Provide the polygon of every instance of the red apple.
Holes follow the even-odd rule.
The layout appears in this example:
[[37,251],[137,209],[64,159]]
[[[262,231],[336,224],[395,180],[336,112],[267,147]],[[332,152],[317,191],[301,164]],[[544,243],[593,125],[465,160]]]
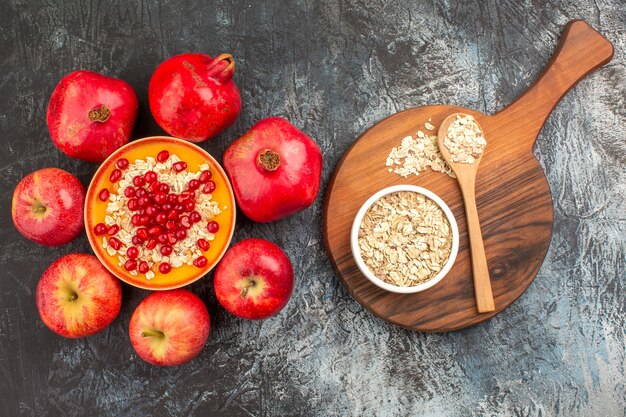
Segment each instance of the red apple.
[[43,274],[38,284],[36,292],[36,303],[42,320],[49,329],[62,336],[70,338],[76,338],[92,335],[104,329],[117,317],[121,306],[122,291],[120,281],[109,272],[94,255],[76,253],[63,256],[55,261]]
[[17,230],[28,239],[47,246],[57,246],[65,244],[77,237],[84,228],[84,215],[85,189],[81,182],[73,175],[63,170],[56,168],[45,168],[30,174],[21,180],[14,191],[12,203],[12,217]]
[[274,243],[261,239],[254,238],[240,241],[228,250],[217,267],[214,277],[215,293],[221,305],[233,314],[239,317],[249,319],[264,319],[275,315],[287,304],[293,289],[293,269],[289,258],[281,248]]
[[91,162],[102,162],[114,151],[129,141],[138,111],[138,99],[132,87],[124,81],[89,71],[79,70],[66,75],[58,84],[52,94],[47,111],[47,123],[53,143],[68,156]]
[[166,366],[171,366],[184,364],[199,354],[203,348],[208,336],[210,328],[210,319],[206,306],[196,295],[185,289],[178,289],[152,293],[139,304],[130,319],[129,332],[131,342],[138,355],[145,361],[155,365]]

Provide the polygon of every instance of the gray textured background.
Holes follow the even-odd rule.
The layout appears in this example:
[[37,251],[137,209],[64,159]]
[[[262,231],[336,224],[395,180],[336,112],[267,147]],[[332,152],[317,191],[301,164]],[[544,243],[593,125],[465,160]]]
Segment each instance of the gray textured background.
[[[566,2],[516,1],[461,2],[307,1],[261,3],[254,1],[201,2],[17,0],[0,2],[0,181],[1,185],[0,300],[0,416],[112,415],[166,415],[279,416],[286,415],[577,416],[625,416],[625,273],[626,213],[625,9],[619,0]],[[537,278],[524,295],[500,316],[474,328],[447,334],[420,334],[393,327],[369,314],[348,295],[331,269],[321,241],[321,196],[311,208],[284,221],[262,225],[241,219],[234,240],[256,236],[275,241],[287,250],[297,272],[295,292],[289,304],[277,317],[261,322],[240,321],[217,306],[210,275],[190,287],[207,302],[212,318],[212,332],[202,354],[186,366],[164,369],[144,364],[135,354],[126,335],[130,314],[147,292],[125,287],[122,313],[106,331],[81,341],[54,336],[39,319],[33,298],[39,276],[55,258],[73,251],[90,252],[84,235],[65,247],[47,248],[27,241],[16,232],[10,220],[10,201],[14,187],[25,174],[50,165],[67,169],[87,184],[97,165],[72,160],[57,150],[49,139],[44,116],[50,93],[62,75],[82,67],[125,79],[135,87],[142,105],[134,137],[161,133],[147,109],[147,85],[153,69],[165,58],[185,51],[232,52],[237,62],[236,81],[242,92],[243,112],[233,127],[201,146],[220,158],[226,145],[262,117],[283,114],[319,142],[324,154],[324,185],[343,152],[359,134],[381,118],[411,106],[440,103],[460,105],[491,113],[507,105],[530,84],[553,52],[563,26],[573,18],[585,18],[613,42],[616,49],[613,62],[584,80],[557,106],[536,143],[536,154],[547,174],[554,198],[555,222],[551,248]]]

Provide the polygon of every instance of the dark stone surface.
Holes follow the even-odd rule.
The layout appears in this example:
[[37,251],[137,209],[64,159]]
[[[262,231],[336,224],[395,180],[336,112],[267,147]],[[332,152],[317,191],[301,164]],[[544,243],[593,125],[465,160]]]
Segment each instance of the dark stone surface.
[[[626,137],[624,34],[626,12],[621,1],[536,2],[342,1],[247,2],[243,1],[118,1],[13,0],[0,2],[0,130],[3,148],[0,154],[1,189],[0,296],[0,416],[190,415],[259,416],[306,415],[381,415],[624,416],[625,339]],[[297,272],[295,293],[287,307],[276,317],[259,323],[235,319],[216,304],[210,275],[190,287],[208,303],[213,329],[204,351],[193,362],[178,368],[156,368],[139,360],[128,341],[127,326],[132,310],[148,293],[125,286],[122,312],[104,332],[83,340],[66,340],[51,333],[39,319],[33,293],[40,275],[55,258],[72,251],[91,252],[84,235],[65,247],[47,249],[18,235],[11,222],[10,201],[14,187],[25,174],[50,165],[72,171],[87,185],[97,166],[69,159],[50,142],[44,118],[48,97],[61,76],[82,67],[125,79],[135,87],[142,104],[134,138],[162,133],[147,110],[147,85],[153,69],[165,58],[185,51],[232,52],[237,60],[236,81],[242,92],[244,110],[234,126],[201,146],[220,158],[225,147],[256,121],[270,115],[283,115],[318,141],[324,153],[324,184],[344,151],[363,130],[396,111],[422,104],[448,103],[493,113],[508,104],[532,82],[552,53],[564,25],[573,18],[585,18],[616,45],[614,61],[582,82],[558,105],[537,141],[536,153],[548,177],[555,201],[554,234],[550,250],[536,281],[512,307],[488,322],[467,330],[446,334],[415,334],[380,321],[351,299],[334,275],[323,248],[321,233],[321,197],[307,211],[271,225],[240,220],[234,241],[253,236],[274,240],[288,251]]]

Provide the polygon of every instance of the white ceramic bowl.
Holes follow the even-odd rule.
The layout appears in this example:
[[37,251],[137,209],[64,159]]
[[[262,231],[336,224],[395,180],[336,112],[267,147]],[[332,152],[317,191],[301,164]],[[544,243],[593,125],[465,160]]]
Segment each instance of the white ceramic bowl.
[[[390,292],[407,294],[420,292],[430,288],[442,280],[452,267],[457,256],[459,244],[459,234],[458,227],[453,214],[450,209],[442,199],[432,192],[424,188],[412,185],[397,185],[382,189],[370,197],[361,207],[357,213],[352,226],[350,239],[352,253],[356,263],[361,272],[374,284],[379,287]],[[379,278],[367,267],[362,258],[358,242],[358,234],[360,225],[365,214],[374,203],[382,197],[388,194],[393,193],[403,191],[415,192],[423,195],[435,202],[443,211],[450,224],[452,235],[452,246],[450,255],[442,270],[434,277],[428,281],[416,286],[406,287],[396,286],[385,282]]]

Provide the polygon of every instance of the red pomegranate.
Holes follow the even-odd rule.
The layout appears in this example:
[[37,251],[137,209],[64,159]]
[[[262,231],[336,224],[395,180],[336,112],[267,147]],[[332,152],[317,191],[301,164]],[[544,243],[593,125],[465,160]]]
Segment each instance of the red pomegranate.
[[79,70],[66,75],[58,84],[52,94],[47,111],[47,123],[53,143],[68,156],[91,162],[101,162],[114,151],[129,141],[138,112],[138,99],[132,87],[124,81],[89,71]]
[[235,69],[235,63],[231,54],[222,54],[214,58],[202,53],[188,53],[175,56],[163,62],[155,71],[151,79],[148,92],[150,109],[157,123],[170,135],[194,142],[201,142],[216,135],[235,122],[241,109],[240,93],[232,79]]
[[322,157],[320,149],[313,140],[286,120],[278,117],[271,117],[260,121],[227,148],[224,155],[224,167],[231,180],[238,205],[246,216],[257,222],[269,222],[281,219],[298,212],[310,206],[318,194],[322,167]]

